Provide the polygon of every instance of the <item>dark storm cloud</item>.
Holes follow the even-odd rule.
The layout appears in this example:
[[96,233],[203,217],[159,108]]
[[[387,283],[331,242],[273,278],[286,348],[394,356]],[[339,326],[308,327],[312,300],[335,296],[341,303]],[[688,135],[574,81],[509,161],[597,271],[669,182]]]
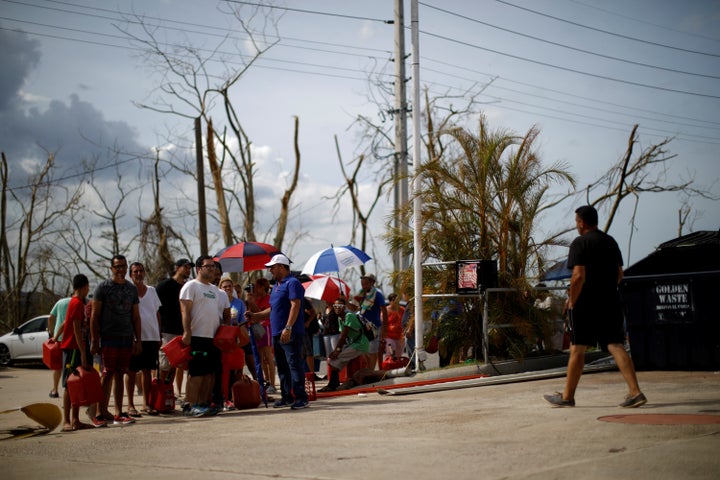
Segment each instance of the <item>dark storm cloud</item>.
[[0,30],[0,64],[3,70],[0,76],[0,112],[5,110],[15,102],[26,77],[37,65],[40,59],[39,42],[29,39],[26,34],[14,31]]
[[[25,80],[40,61],[39,42],[29,40],[25,34],[0,30],[0,63],[3,67],[3,74],[0,78],[0,149],[6,154],[10,169],[11,183],[26,182],[28,174],[21,166],[28,158],[43,163],[49,153],[54,153],[59,171],[80,171],[82,162],[97,159],[101,165],[114,161],[114,156],[108,153],[108,147],[114,147],[125,152],[140,152],[144,150],[137,142],[137,132],[126,122],[107,121],[99,110],[75,94],[69,94],[69,101],[51,100],[47,106],[35,106],[32,101],[21,96],[21,90]],[[101,176],[114,175],[115,169],[103,169]]]

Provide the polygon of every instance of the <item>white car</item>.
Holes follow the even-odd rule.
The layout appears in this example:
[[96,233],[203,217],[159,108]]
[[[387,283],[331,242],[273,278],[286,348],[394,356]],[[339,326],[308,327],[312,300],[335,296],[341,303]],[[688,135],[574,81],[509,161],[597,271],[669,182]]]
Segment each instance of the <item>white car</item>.
[[41,315],[30,320],[17,327],[11,332],[0,337],[0,365],[5,366],[9,365],[16,361],[42,361],[43,352],[42,345],[50,338],[47,329],[49,315]]

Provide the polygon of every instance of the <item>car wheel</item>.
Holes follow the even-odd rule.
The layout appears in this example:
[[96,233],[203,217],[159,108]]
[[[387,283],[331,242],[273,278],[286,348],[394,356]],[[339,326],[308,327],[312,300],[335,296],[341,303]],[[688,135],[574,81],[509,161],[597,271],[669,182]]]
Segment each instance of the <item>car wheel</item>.
[[12,362],[11,354],[10,353],[9,349],[6,345],[2,344],[0,344],[0,365],[5,366],[9,366]]

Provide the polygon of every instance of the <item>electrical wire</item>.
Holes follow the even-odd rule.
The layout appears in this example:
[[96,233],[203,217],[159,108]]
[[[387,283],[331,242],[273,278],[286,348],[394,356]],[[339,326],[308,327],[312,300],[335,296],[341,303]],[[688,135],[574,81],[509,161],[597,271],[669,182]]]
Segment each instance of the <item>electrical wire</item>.
[[646,40],[601,29],[547,14],[539,11],[517,5],[504,0],[495,0],[496,2],[554,20],[601,33],[620,38],[646,44],[699,55],[714,57],[720,57],[720,54],[711,53],[688,49]]
[[433,6],[419,1],[420,4],[432,9],[460,18],[492,28],[543,43],[602,58],[638,66],[664,71],[693,76],[715,79],[720,79],[720,76],[685,71],[672,68],[659,66],[626,59],[591,51],[549,40],[513,30],[501,27],[470,17],[438,7]]
[[[366,77],[363,78],[331,73],[320,73],[315,71],[276,67],[256,64],[257,67],[267,69],[292,72],[304,74],[314,75],[360,81],[367,81]],[[336,65],[324,65],[317,63],[313,63],[279,59],[268,57],[261,57],[261,61],[281,63],[286,63],[313,68],[326,68],[336,70],[340,69],[349,72],[367,73],[357,69],[339,67]],[[491,88],[495,88],[517,94],[533,96],[536,98],[562,103],[583,108],[592,108],[571,102],[543,97],[522,92],[512,89],[491,84]],[[59,38],[78,42],[110,47],[131,49],[133,47],[124,47],[120,45],[115,45],[105,42],[99,42],[88,40],[84,40],[72,39],[55,35],[36,33],[31,34],[53,38]],[[714,124],[718,124],[717,122],[707,121],[674,115],[662,112],[632,108],[631,110],[644,111],[650,113],[667,117],[680,118],[700,122]],[[573,96],[567,92],[554,90],[534,85],[503,78],[502,81],[505,81],[560,94]],[[201,28],[215,28],[217,31],[217,27],[200,25],[195,23],[170,20],[157,17],[145,17],[161,20],[172,23],[197,26]],[[510,102],[535,108],[548,108],[521,102],[502,96],[493,96],[492,98],[502,101]],[[125,38],[121,36],[84,31],[77,29],[72,29],[65,27],[57,27],[47,26],[53,28],[64,28],[71,31],[79,32],[94,35],[101,35],[105,37]],[[590,101],[622,108],[628,109],[627,105],[613,104],[609,102],[603,102],[593,99],[585,97],[575,96]],[[639,117],[654,121],[685,126],[692,126],[687,124],[653,119],[646,117]],[[444,62],[438,62],[456,68],[463,68],[474,73],[479,73],[490,76],[492,74],[487,74]],[[54,3],[78,7],[80,6],[71,3],[54,0],[48,0]],[[617,112],[608,109],[602,109],[607,113],[627,116],[631,114]],[[283,44],[284,47],[311,50],[313,49],[300,46]],[[309,40],[295,38],[296,41],[314,43],[329,43],[327,42],[313,42]],[[580,115],[556,109],[552,109],[557,112],[570,115]],[[35,6],[20,2],[9,0],[3,0],[12,3],[24,5]],[[89,7],[85,7],[100,11],[115,12],[111,10]],[[340,53],[340,52],[317,49],[321,52],[328,53]],[[457,79],[462,79],[462,77],[441,72],[445,74]],[[119,20],[115,17],[97,16],[113,20]],[[224,52],[228,55],[237,55],[237,52]],[[64,13],[80,14],[79,12],[69,12],[65,9]],[[431,71],[433,70],[423,66],[423,71]],[[395,75],[387,74],[381,74],[392,78]],[[696,125],[692,127],[709,128],[713,128]],[[314,13],[316,12],[307,10],[302,13]],[[251,2],[235,2],[255,5]],[[0,29],[7,30],[12,30],[2,27]],[[36,22],[27,22],[33,24],[39,24]],[[380,59],[371,56],[367,58]],[[379,50],[385,53],[389,53],[384,50]],[[558,118],[551,115],[549,118]],[[203,34],[211,34],[209,33],[197,32]],[[612,127],[602,126],[604,128],[610,128]],[[162,27],[171,29],[171,27]],[[351,47],[346,44],[345,47]],[[459,88],[455,86],[450,88]],[[91,14],[83,14],[94,16]]]

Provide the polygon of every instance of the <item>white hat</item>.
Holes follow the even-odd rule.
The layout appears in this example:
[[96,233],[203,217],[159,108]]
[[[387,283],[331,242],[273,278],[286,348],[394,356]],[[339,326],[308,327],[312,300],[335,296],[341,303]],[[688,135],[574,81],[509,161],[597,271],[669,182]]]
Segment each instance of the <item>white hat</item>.
[[269,262],[265,264],[265,267],[270,267],[277,264],[281,264],[284,265],[289,266],[291,262],[285,255],[281,254],[275,254]]

